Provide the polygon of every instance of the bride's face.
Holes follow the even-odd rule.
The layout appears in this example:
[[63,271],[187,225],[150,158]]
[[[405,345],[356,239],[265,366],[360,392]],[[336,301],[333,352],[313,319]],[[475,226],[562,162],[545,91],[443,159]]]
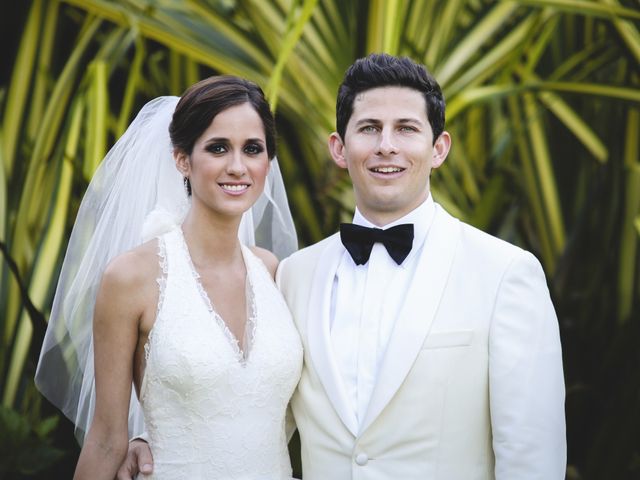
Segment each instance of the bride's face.
[[190,179],[193,204],[197,202],[224,216],[235,216],[240,215],[251,207],[262,193],[269,165],[263,122],[259,115],[248,102],[225,109],[215,117],[210,125],[196,141],[190,156],[179,152],[176,157],[177,166],[183,175]]

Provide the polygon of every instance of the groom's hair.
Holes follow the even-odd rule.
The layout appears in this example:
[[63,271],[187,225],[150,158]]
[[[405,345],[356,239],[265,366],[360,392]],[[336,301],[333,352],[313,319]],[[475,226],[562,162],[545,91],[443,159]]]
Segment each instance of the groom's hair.
[[337,132],[344,142],[347,124],[353,112],[353,104],[357,95],[367,90],[380,87],[395,86],[412,88],[422,93],[425,99],[427,117],[432,129],[434,143],[443,131],[445,123],[445,101],[439,84],[423,65],[417,63],[407,57],[398,57],[383,53],[381,54],[372,54],[357,60],[349,67],[339,88],[336,107],[336,126]]
[[180,99],[175,109],[169,129],[170,136],[173,147],[191,155],[195,142],[209,127],[216,116],[220,113],[229,108],[247,103],[251,105],[261,119],[264,128],[266,147],[269,159],[274,158],[276,151],[276,144],[275,121],[269,105],[261,88],[254,83],[246,79],[228,75],[208,77],[193,85],[186,90]]

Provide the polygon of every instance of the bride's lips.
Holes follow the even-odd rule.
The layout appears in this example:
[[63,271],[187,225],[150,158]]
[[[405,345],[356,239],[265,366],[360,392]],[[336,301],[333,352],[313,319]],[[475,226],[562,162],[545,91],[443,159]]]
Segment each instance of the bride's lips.
[[220,188],[226,193],[230,195],[236,196],[241,195],[249,189],[250,184],[246,183],[237,183],[229,182],[227,183],[219,183]]

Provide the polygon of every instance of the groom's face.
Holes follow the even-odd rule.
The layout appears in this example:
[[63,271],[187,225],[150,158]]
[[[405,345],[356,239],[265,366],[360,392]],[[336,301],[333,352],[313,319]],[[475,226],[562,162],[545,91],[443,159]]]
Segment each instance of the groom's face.
[[432,130],[427,117],[426,104],[423,94],[417,90],[408,87],[388,86],[367,90],[357,95],[354,101],[352,115],[347,125],[344,139],[334,132],[329,139],[329,145],[334,161],[342,168],[348,169],[353,185],[357,205],[362,214],[376,225],[384,225],[405,215],[425,201],[429,193],[429,176],[432,168],[437,168],[444,162],[450,146],[450,137],[445,131],[434,143]]

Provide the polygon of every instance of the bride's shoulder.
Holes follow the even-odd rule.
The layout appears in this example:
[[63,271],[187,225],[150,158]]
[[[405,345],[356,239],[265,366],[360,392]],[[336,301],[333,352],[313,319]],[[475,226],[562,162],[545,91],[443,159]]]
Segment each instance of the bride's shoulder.
[[160,267],[158,257],[158,240],[154,239],[114,257],[108,264],[103,275],[103,283],[108,282],[116,287],[125,288],[134,288],[138,289],[147,285],[155,286],[155,283],[160,273]]
[[274,279],[279,262],[276,256],[270,251],[266,249],[259,247],[255,246],[251,246],[250,249],[255,256],[260,259],[267,269],[267,270],[271,275]]

